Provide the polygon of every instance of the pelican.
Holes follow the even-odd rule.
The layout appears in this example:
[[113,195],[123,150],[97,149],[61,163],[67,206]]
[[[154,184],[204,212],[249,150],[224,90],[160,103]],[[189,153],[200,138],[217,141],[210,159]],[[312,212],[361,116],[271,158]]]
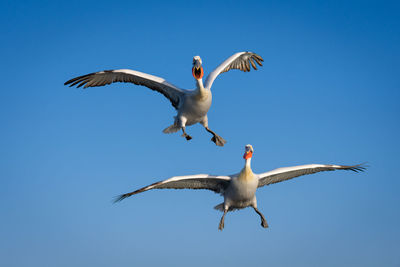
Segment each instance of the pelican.
[[214,208],[223,212],[219,225],[219,230],[224,229],[224,220],[227,212],[248,207],[252,207],[256,213],[261,217],[261,227],[268,228],[267,222],[263,214],[258,210],[256,197],[255,195],[257,188],[287,180],[304,175],[311,174],[323,171],[344,170],[348,170],[356,172],[364,171],[365,167],[361,164],[349,166],[337,165],[311,164],[280,168],[267,172],[259,174],[252,173],[251,164],[251,159],[254,151],[252,145],[246,145],[243,157],[245,160],[245,165],[239,173],[233,175],[223,176],[218,175],[202,174],[172,177],[166,180],[157,182],[139,189],[135,191],[117,196],[114,201],[117,202],[136,194],[153,189],[162,189],[166,188],[173,189],[205,189],[213,191],[220,194],[224,197],[224,202]]
[[207,131],[214,136],[210,139],[218,146],[223,146],[226,142],[223,138],[218,135],[208,127],[208,120],[207,113],[211,105],[212,99],[211,87],[218,75],[233,69],[238,69],[245,72],[250,71],[252,66],[257,71],[257,64],[262,66],[263,57],[251,52],[240,52],[233,55],[227,59],[208,75],[204,84],[202,79],[204,72],[200,56],[193,57],[193,61],[192,74],[196,81],[196,89],[192,90],[182,89],[168,82],[162,78],[130,69],[108,70],[92,73],[74,78],[64,83],[66,85],[81,87],[85,88],[102,86],[117,82],[128,82],[140,85],[145,86],[162,94],[169,99],[173,107],[177,110],[177,114],[174,118],[174,123],[162,131],[165,133],[173,133],[182,129],[182,136],[189,140],[193,138],[186,133],[186,127],[198,123],[204,126]]

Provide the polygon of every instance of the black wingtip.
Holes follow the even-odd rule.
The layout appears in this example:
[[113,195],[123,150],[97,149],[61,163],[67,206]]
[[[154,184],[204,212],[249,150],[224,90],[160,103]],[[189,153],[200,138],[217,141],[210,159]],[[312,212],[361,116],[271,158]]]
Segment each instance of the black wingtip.
[[73,80],[69,80],[65,82],[64,85],[67,86],[68,85],[71,87],[71,85],[69,85],[71,83],[72,81]]
[[69,87],[71,87],[75,84],[72,83],[77,79],[75,78],[73,79],[71,79],[65,82],[64,84],[65,86],[69,85]]
[[358,164],[353,166],[349,166],[348,170],[350,170],[358,173],[359,172],[364,172],[369,166],[365,164],[367,163],[360,163],[362,164]]
[[121,194],[123,195],[119,195],[115,197],[114,198],[112,202],[114,203],[114,204],[119,202],[123,200],[129,196],[129,194]]

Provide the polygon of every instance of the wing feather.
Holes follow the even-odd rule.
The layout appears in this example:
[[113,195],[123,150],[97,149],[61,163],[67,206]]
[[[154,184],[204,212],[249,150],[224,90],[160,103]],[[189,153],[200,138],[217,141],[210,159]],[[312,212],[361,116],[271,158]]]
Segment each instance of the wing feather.
[[144,73],[132,70],[126,69],[121,69],[119,70],[107,70],[88,74],[71,79],[64,83],[64,85],[75,86],[79,88],[83,86],[83,88],[91,87],[95,87],[107,85],[116,82],[128,82],[133,83],[137,85],[145,86],[162,94],[169,99],[174,108],[178,109],[181,99],[184,93],[183,90],[169,83],[164,79],[159,77]]
[[173,177],[163,181],[160,181],[131,192],[117,196],[114,202],[117,202],[122,200],[133,195],[153,189],[205,189],[213,191],[217,193],[221,193],[225,190],[228,185],[231,178],[228,176],[218,176],[206,174],[197,174],[199,175],[179,176]]
[[257,70],[257,66],[254,62],[254,59],[251,58],[249,61],[254,69]]
[[205,83],[206,88],[210,89],[214,81],[218,75],[228,71],[232,69],[238,69],[245,72],[249,72],[251,69],[251,65],[256,71],[257,69],[256,64],[252,61],[255,61],[258,65],[262,66],[262,61],[264,61],[261,56],[251,52],[240,52],[233,55],[226,60],[207,76]]
[[353,166],[336,165],[308,164],[310,165],[302,165],[298,166],[290,167],[279,168],[259,175],[259,183],[258,187],[260,187],[280,182],[287,180],[304,175],[312,174],[323,171],[346,170],[357,172],[363,172],[366,168],[365,164],[351,165]]

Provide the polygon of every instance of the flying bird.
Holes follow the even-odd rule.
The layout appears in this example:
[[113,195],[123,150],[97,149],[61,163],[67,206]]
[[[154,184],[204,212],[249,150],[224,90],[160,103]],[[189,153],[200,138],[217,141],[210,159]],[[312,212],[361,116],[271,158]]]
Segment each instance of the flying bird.
[[163,181],[157,182],[132,192],[120,195],[113,201],[117,202],[133,195],[153,189],[205,189],[213,191],[220,194],[224,197],[224,202],[214,207],[223,212],[219,225],[219,230],[224,229],[224,222],[227,212],[248,207],[252,207],[256,213],[261,217],[261,226],[267,229],[268,225],[263,214],[259,211],[255,194],[258,188],[287,180],[304,175],[311,174],[323,171],[344,170],[348,170],[356,172],[364,171],[366,167],[361,164],[349,166],[339,165],[311,164],[280,168],[267,172],[259,174],[252,173],[251,164],[251,159],[254,151],[252,145],[246,145],[243,157],[245,160],[245,165],[239,173],[233,175],[223,176],[218,175],[202,174],[183,176],[176,176]]
[[198,56],[193,57],[193,61],[192,74],[196,81],[196,89],[192,90],[182,89],[168,82],[164,79],[159,77],[137,71],[128,69],[108,70],[92,73],[74,78],[64,83],[66,85],[81,87],[85,88],[102,86],[117,82],[129,82],[138,85],[145,86],[162,94],[169,99],[173,107],[177,110],[177,114],[174,118],[174,123],[162,131],[165,133],[173,133],[182,130],[182,136],[189,140],[193,138],[186,133],[186,127],[198,123],[204,126],[207,131],[213,135],[211,140],[218,146],[223,146],[226,142],[223,138],[218,135],[208,127],[208,119],[207,114],[212,102],[211,86],[219,74],[226,72],[232,69],[238,69],[245,72],[250,71],[252,66],[256,71],[258,65],[262,66],[263,60],[261,56],[251,52],[240,52],[233,55],[227,59],[208,75],[204,84],[202,79],[204,72],[201,58]]

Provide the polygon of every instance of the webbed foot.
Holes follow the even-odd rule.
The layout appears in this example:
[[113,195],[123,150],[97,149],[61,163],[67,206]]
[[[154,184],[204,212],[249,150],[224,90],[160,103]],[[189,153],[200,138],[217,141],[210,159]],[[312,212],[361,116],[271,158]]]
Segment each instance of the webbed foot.
[[224,145],[226,142],[226,140],[225,140],[221,137],[217,135],[214,135],[211,139],[211,141],[215,143],[218,146],[224,146]]
[[225,216],[227,212],[227,210],[224,210],[223,216],[221,218],[218,229],[221,231],[223,230],[224,226],[224,222]]
[[263,228],[268,228],[269,227],[266,220],[264,220],[266,219],[262,220],[261,225]]
[[185,137],[187,139],[185,140],[189,140],[188,141],[192,139],[192,137],[186,133],[185,128],[186,127],[182,127],[182,133],[183,131],[182,137]]

